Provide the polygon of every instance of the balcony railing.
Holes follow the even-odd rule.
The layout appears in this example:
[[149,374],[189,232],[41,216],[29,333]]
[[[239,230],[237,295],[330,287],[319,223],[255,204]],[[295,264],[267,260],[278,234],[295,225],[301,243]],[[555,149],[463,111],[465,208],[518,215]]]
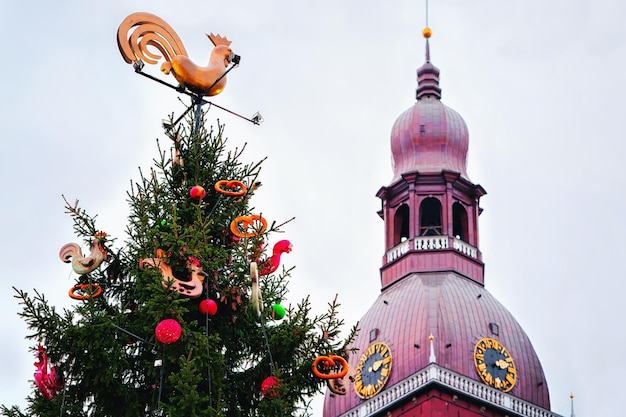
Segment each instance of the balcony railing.
[[453,248],[462,253],[475,259],[477,259],[477,248],[474,247],[459,239],[455,238],[453,238]]
[[478,259],[478,249],[459,239],[448,236],[443,236],[417,236],[400,243],[391,249],[386,254],[386,264],[402,257],[412,251],[432,251],[445,250],[451,248],[465,255],[474,259]]
[[403,256],[410,251],[410,244],[408,240],[406,241],[401,243],[393,248],[387,252],[386,256],[387,260],[387,263],[399,258]]
[[422,236],[413,238],[414,244],[414,250],[431,250],[444,249],[448,248],[448,236]]
[[365,417],[378,414],[398,403],[406,400],[420,391],[426,386],[434,383],[445,386],[454,391],[483,402],[492,404],[504,410],[508,410],[522,416],[533,417],[562,417],[557,414],[532,404],[479,382],[435,364],[432,364],[392,386],[386,389],[376,396],[363,402],[360,406],[340,416],[341,417]]

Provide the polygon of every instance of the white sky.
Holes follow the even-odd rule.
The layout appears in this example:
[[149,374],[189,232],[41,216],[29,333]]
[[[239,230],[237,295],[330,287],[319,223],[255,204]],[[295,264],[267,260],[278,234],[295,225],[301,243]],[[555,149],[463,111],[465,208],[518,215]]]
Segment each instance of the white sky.
[[[156,154],[155,137],[163,138],[160,119],[185,110],[176,93],[135,74],[118,53],[115,37],[118,24],[131,12],[146,11],[160,15],[177,30],[194,62],[205,63],[212,46],[204,34],[212,32],[227,36],[242,59],[216,103],[248,116],[260,109],[266,121],[258,127],[213,108],[209,114],[226,122],[232,147],[248,142],[247,160],[268,156],[261,178],[264,184],[252,202],[271,220],[297,219],[284,229],[295,248],[282,262],[296,266],[290,300],[296,301],[309,292],[318,313],[338,292],[348,326],[357,321],[380,292],[379,273],[383,251],[383,231],[376,191],[392,179],[388,134],[397,116],[414,103],[415,71],[424,61],[424,42],[420,35],[425,22],[423,1],[264,1],[63,1],[1,0],[0,27],[4,49],[4,74],[0,83],[0,123],[4,161],[1,167],[0,251],[2,363],[0,403],[23,405],[34,370],[25,324],[16,315],[18,308],[11,286],[42,292],[60,308],[73,304],[66,293],[76,278],[57,256],[60,246],[75,239],[70,218],[64,214],[62,193],[99,217],[99,227],[123,240],[127,208],[124,196],[130,180],[138,177],[137,166],[148,167]],[[625,252],[623,203],[626,199],[622,160],[626,150],[623,134],[626,50],[626,3],[619,0],[569,1],[434,0],[430,2],[431,61],[440,68],[443,102],[463,115],[470,132],[469,177],[489,192],[481,201],[480,238],[486,269],[486,286],[518,319],[534,343],[548,380],[553,411],[569,416],[569,393],[574,392],[577,417],[608,416],[624,408],[617,390],[626,365],[621,359],[626,345],[623,256]],[[145,70],[157,75],[157,66]]]

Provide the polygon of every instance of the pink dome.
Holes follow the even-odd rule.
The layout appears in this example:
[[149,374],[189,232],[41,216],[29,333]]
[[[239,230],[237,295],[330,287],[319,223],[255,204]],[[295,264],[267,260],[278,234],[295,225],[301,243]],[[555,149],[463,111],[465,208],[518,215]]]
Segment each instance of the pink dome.
[[468,129],[463,119],[457,112],[446,106],[436,96],[428,96],[418,100],[415,105],[404,112],[398,117],[393,127],[391,137],[391,145],[394,176],[394,181],[400,178],[403,173],[418,171],[422,173],[440,172],[446,170],[457,172],[467,179],[466,164],[469,140]]
[[[434,336],[434,350],[437,365],[477,381],[482,382],[474,366],[474,348],[479,339],[486,337],[495,338],[508,349],[517,367],[517,382],[509,394],[545,409],[551,409],[547,383],[538,357],[526,333],[508,310],[504,307],[481,285],[455,273],[414,273],[385,289],[359,322],[360,331],[354,343],[359,352],[350,355],[349,366],[354,369],[360,357],[370,344],[370,334],[376,334],[375,341],[385,342],[392,352],[393,364],[388,382],[380,395],[429,365],[429,334]],[[350,382],[345,396],[334,395],[327,391],[324,404],[324,417],[336,417],[362,404],[363,400],[356,395]]]

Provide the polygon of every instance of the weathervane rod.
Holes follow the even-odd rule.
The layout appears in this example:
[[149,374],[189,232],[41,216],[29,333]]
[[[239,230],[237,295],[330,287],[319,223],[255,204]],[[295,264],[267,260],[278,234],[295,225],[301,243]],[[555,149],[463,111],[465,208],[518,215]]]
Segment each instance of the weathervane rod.
[[[137,61],[134,66],[135,72],[150,79],[175,90],[181,93],[183,93],[195,98],[196,97],[202,97],[202,95],[198,94],[188,91],[185,87],[180,85],[176,86],[160,79],[150,74],[146,73],[142,71],[143,67],[143,63],[139,64],[138,63],[143,61]],[[238,66],[239,60],[235,62],[220,75],[209,88],[209,90],[211,89],[220,81],[234,68]]]

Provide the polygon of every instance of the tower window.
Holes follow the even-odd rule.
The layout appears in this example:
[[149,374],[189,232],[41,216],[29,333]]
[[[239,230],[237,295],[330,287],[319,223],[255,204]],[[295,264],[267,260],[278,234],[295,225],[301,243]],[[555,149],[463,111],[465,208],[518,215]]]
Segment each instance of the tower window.
[[453,236],[459,239],[468,242],[468,237],[467,213],[465,209],[458,201],[453,204]]
[[409,209],[407,205],[403,203],[397,210],[395,214],[394,221],[394,245],[403,242],[409,238]]
[[379,332],[379,329],[377,328],[375,328],[371,330],[369,336],[369,341],[370,343],[376,340],[378,336]]
[[497,336],[499,335],[499,327],[497,323],[492,322],[490,323],[489,324],[489,328],[491,333]]
[[441,217],[442,209],[440,201],[432,197],[424,199],[420,205],[420,235],[425,236],[442,235],[442,224]]

